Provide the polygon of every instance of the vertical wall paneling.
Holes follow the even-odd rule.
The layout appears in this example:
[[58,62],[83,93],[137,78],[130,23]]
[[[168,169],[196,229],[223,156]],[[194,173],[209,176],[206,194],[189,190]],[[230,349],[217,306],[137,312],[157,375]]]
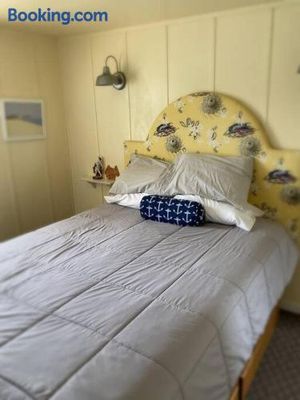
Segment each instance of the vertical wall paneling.
[[[48,121],[50,117],[50,113],[48,111],[51,96],[47,96],[49,90],[43,90],[42,86],[42,82],[47,81],[51,81],[52,71],[51,59],[54,57],[57,62],[57,52],[53,53],[53,47],[56,48],[56,42],[51,41],[47,42],[47,38],[43,38],[44,40],[34,37],[34,55],[36,74],[36,79],[38,87],[39,97],[43,98],[44,104],[45,123],[48,127],[48,131],[52,132],[49,128]],[[56,138],[57,131],[49,135],[48,140],[43,140],[43,148],[44,152],[43,165],[45,170],[46,184],[44,191],[49,203],[49,215],[47,220],[50,222],[55,221],[54,201],[54,191],[53,182],[51,178],[50,163],[51,155],[49,151],[49,140]],[[44,59],[44,53],[41,49],[40,41],[47,49],[48,47],[49,56]],[[34,224],[30,228],[31,231],[38,224]],[[48,223],[43,221],[40,225],[45,225]],[[39,179],[43,182],[42,178]],[[55,92],[56,95],[59,92]]]
[[60,72],[58,66],[57,42],[55,38],[36,34],[13,31],[6,29],[1,29],[0,42],[0,98],[43,99],[45,107],[47,138],[43,140],[39,140],[19,142],[4,142],[1,131],[0,146],[1,174],[0,215],[0,241],[47,224],[56,220],[70,216],[73,211],[73,202],[70,183],[70,174],[68,150],[63,112],[63,105],[60,84]]
[[[16,197],[16,203],[18,210],[18,214],[21,231],[28,231],[42,225],[53,221],[50,189],[49,186],[49,177],[47,171],[47,164],[46,141],[41,139],[40,141],[11,143],[6,144],[9,153],[10,167],[12,171],[13,181]],[[1,36],[1,47],[3,50],[3,62],[1,62],[2,90],[1,97],[32,98],[40,98],[39,84],[37,78],[37,72],[35,48],[35,36],[31,34],[22,36],[17,32],[13,32],[5,31]]]
[[167,105],[167,88],[166,41],[165,26],[154,26],[139,30],[132,30],[128,32],[127,36],[129,75],[130,99],[131,125],[131,131],[132,139],[137,140],[145,140],[152,122],[157,115]]
[[20,98],[37,98],[39,95],[38,83],[36,77],[35,50],[35,35],[31,34],[23,34],[19,32],[5,30],[0,28],[1,29],[0,42],[0,52],[1,56],[0,69],[0,89],[1,97]]
[[194,91],[209,90],[213,90],[214,74],[214,18],[205,17],[192,22],[181,22],[168,25],[168,64],[169,86],[169,96],[170,102],[181,96]]
[[46,142],[47,170],[49,178],[52,209],[52,213],[55,220],[59,220],[73,213],[73,202],[69,200],[72,195],[72,187],[70,158],[65,123],[62,87],[60,79],[60,69],[58,59],[58,52],[57,41],[52,38],[46,37],[36,38],[36,64],[37,74],[40,96],[44,101],[46,122],[48,134]]
[[11,172],[8,150],[2,139],[1,125],[0,127],[0,166],[1,164],[0,173],[0,188],[1,186],[0,195],[0,241],[15,236],[21,232],[19,220],[18,215],[18,210],[16,204],[16,200],[13,182],[12,170]]
[[[124,152],[123,141],[130,139],[129,115],[128,100],[128,82],[126,87],[120,91],[114,89],[110,86],[97,87],[94,85],[95,102],[97,121],[97,130],[99,141],[100,153],[105,159],[106,164],[115,165],[122,169],[124,165]],[[93,77],[93,83],[98,75],[102,74],[103,67],[107,56],[112,55],[116,57],[119,63],[119,67],[125,74],[129,82],[131,80],[128,75],[125,32],[116,32],[109,34],[103,34],[92,36],[91,42]],[[113,74],[116,68],[112,59],[107,62]]]
[[216,90],[222,92],[232,95],[240,99],[250,106],[264,122],[266,116],[268,71],[269,60],[271,25],[271,9],[258,9],[240,13],[226,14],[217,18],[216,59]]
[[29,231],[33,229],[47,224],[53,221],[51,198],[48,172],[47,167],[47,155],[46,144],[44,140],[28,142],[10,143],[11,161],[14,179],[17,202],[18,210],[19,208],[20,223],[22,231]]
[[[130,86],[127,81],[127,99],[128,109],[129,128],[129,139],[132,140],[133,140],[132,133],[132,127],[131,114],[130,95]],[[126,58],[127,64],[128,66],[128,34],[129,33],[125,32],[125,44],[126,50],[125,48],[126,54]],[[127,76],[127,80],[129,79],[131,77],[128,77],[129,72],[129,68],[128,67]]]
[[75,211],[79,212],[97,206],[101,200],[101,190],[93,187],[80,179],[92,173],[92,166],[98,156],[97,131],[95,112],[92,66],[91,60],[90,41],[89,37],[84,36],[82,37],[76,37],[64,38],[60,43],[60,54],[62,66],[62,75],[63,87],[65,95],[65,108],[69,141],[70,145],[74,198],[75,196]]
[[213,89],[215,92],[216,88],[216,51],[217,45],[216,47],[217,39],[217,19],[218,18],[214,17],[213,22]]
[[274,16],[273,45],[270,80],[270,89],[268,119],[268,124],[275,145],[283,148],[300,149],[300,144],[299,140],[300,134],[300,74],[297,74],[297,69],[300,64],[300,4],[275,9]]
[[169,68],[170,64],[169,57],[169,36],[168,27],[166,24],[165,28],[166,42],[166,71],[167,95],[167,104],[171,103],[170,102],[170,87],[169,82],[170,84],[169,73]]

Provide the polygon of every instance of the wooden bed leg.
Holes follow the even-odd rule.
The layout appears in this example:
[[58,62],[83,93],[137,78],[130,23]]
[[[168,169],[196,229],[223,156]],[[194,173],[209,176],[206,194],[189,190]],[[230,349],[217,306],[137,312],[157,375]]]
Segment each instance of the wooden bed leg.
[[280,312],[278,305],[273,310],[267,323],[264,333],[260,337],[254,349],[251,357],[247,363],[239,379],[239,400],[245,400],[247,394],[254,379],[256,373],[259,367],[261,360],[270,341],[278,321]]
[[230,400],[240,400],[240,393],[239,380],[238,382],[234,388],[230,397]]

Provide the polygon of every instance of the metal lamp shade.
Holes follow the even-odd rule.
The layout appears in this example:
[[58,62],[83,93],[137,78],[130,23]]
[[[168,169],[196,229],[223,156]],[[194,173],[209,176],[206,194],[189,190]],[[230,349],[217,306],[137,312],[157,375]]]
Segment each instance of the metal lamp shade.
[[121,72],[119,71],[113,74],[112,75],[108,66],[103,67],[103,74],[98,76],[96,80],[96,86],[113,86],[116,90],[121,90],[125,87],[126,83],[126,79],[125,75]]
[[102,75],[99,75],[96,80],[96,86],[110,86],[114,84],[115,83],[115,79],[113,75],[112,75],[108,66],[104,66]]

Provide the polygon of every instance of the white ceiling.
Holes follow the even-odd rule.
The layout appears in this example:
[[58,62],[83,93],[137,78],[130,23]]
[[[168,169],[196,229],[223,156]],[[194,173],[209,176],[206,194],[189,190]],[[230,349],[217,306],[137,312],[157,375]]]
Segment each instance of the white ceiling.
[[[56,34],[58,35],[72,33],[77,33],[107,30],[129,26],[140,25],[165,20],[224,10],[231,8],[274,2],[274,0],[50,0],[0,0],[0,26],[8,26],[12,28],[21,28],[42,33]],[[7,10],[10,6],[20,10],[29,11],[33,11],[39,8],[45,10],[50,7],[54,11],[107,11],[109,16],[109,21],[102,23],[73,23],[69,25],[61,25],[61,23],[11,23],[7,23]]]

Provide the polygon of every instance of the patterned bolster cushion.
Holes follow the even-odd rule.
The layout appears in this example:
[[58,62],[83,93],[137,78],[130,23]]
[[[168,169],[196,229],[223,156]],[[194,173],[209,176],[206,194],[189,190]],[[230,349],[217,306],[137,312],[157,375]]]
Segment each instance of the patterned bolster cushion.
[[204,208],[200,203],[193,201],[177,199],[167,196],[149,195],[142,198],[140,205],[140,213],[143,218],[152,220],[154,221],[163,222],[185,226],[187,225],[192,226],[199,226],[205,223],[205,212]]

